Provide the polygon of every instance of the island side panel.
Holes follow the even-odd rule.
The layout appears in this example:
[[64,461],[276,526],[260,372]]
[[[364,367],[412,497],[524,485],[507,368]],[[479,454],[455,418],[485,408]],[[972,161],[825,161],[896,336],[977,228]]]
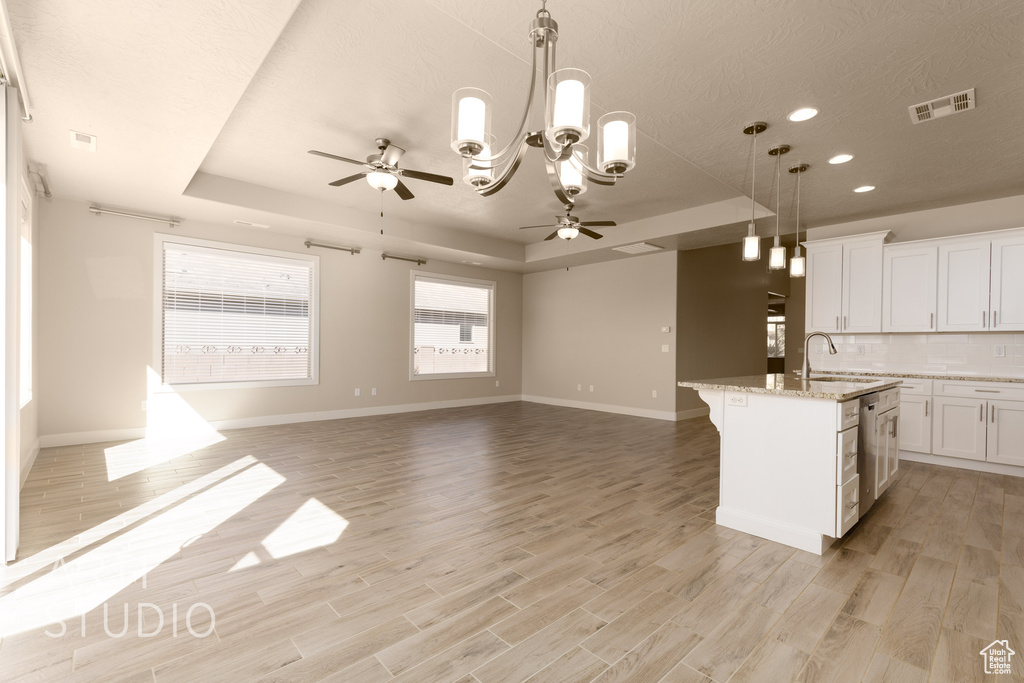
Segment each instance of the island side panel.
[[836,494],[836,400],[725,391],[722,398],[720,507],[718,513],[719,523],[820,554],[835,534]]

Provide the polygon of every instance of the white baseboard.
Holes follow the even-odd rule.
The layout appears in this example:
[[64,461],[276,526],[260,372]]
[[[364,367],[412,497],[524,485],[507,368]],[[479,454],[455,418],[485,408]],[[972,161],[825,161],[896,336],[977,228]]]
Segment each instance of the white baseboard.
[[719,506],[716,511],[716,524],[797,548],[820,556],[835,542],[834,538],[805,529],[790,526],[763,517],[738,510],[726,508]]
[[710,408],[707,406],[701,408],[697,408],[676,412],[676,421],[681,421],[701,417],[710,416]]
[[[672,421],[677,421],[677,413],[673,411],[661,411],[614,405],[589,402],[568,400],[528,395],[523,395],[522,400],[527,402],[597,411],[663,420]],[[707,408],[703,413],[707,414]]]
[[31,449],[28,457],[25,462],[21,463],[19,490],[23,487],[30,471],[37,457],[41,447],[40,443],[40,439],[37,438]]
[[1024,467],[1004,464],[923,453],[900,450],[899,455],[901,460],[924,463],[990,473],[1024,477]]
[[[519,395],[506,395],[409,404],[389,405],[364,408],[262,416],[213,421],[207,423],[215,430],[233,429],[329,420],[460,407],[519,401],[524,399]],[[139,439],[146,437],[146,428],[134,428],[57,434],[40,436],[37,446],[45,448]]]

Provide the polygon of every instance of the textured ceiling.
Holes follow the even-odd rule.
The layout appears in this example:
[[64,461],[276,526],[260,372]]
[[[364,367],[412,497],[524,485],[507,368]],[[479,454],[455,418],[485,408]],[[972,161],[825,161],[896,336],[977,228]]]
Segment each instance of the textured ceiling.
[[[517,125],[529,81],[528,27],[539,1],[401,0],[179,1],[105,0],[7,0],[35,110],[35,122],[25,127],[28,158],[46,169],[54,195],[216,222],[242,218],[270,223],[279,231],[387,247],[378,234],[381,197],[362,181],[334,189],[326,184],[359,169],[304,153],[313,148],[359,159],[374,151],[373,138],[387,137],[407,150],[402,166],[456,177],[454,188],[407,180],[417,198],[403,203],[391,192],[384,194],[385,228],[402,247],[441,257],[533,270],[565,253],[555,244],[536,245],[548,232],[516,230],[518,226],[548,222],[560,211],[534,149],[507,188],[485,199],[461,183],[461,161],[448,147],[451,93],[465,84],[487,89],[495,100],[494,129],[502,144]],[[558,65],[583,67],[592,75],[592,120],[605,111],[628,108],[638,116],[638,167],[614,188],[591,187],[573,211],[584,220],[616,220],[601,243],[582,243],[574,248],[593,249],[631,241],[634,232],[678,248],[734,241],[749,193],[750,138],[739,132],[747,120],[769,121],[757,153],[757,202],[769,207],[774,161],[765,151],[780,141],[793,146],[782,166],[806,161],[801,223],[811,226],[1024,193],[1024,4],[1018,0],[688,0],[551,0],[548,7],[560,28]],[[974,87],[978,109],[918,126],[911,125],[906,106]],[[782,172],[783,231],[792,229],[793,176]],[[69,128],[100,136],[95,154],[69,148]],[[784,120],[787,112],[808,104],[822,110],[817,118],[798,124]],[[841,150],[857,156],[847,165],[830,167],[824,160]],[[758,221],[761,235],[773,231],[774,219]],[[854,195],[853,187],[875,184],[875,192]]]

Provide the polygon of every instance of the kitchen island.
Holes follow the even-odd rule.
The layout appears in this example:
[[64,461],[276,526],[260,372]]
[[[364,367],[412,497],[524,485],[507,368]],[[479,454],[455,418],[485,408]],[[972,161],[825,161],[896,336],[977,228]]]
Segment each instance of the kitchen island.
[[778,374],[677,382],[680,387],[694,388],[710,409],[710,418],[721,434],[720,500],[716,513],[716,523],[820,555],[859,520],[859,477],[856,469],[861,396],[900,386],[900,380],[858,381],[850,377],[801,379]]

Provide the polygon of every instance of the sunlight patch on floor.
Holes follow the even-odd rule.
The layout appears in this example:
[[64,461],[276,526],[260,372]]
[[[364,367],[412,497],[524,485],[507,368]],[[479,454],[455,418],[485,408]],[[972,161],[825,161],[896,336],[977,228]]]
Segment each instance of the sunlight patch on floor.
[[[192,539],[210,531],[285,481],[282,476],[269,467],[248,456],[226,467],[232,471],[226,479],[219,470],[184,487],[196,492],[197,482],[211,477],[218,482],[186,499],[69,562],[58,557],[48,572],[0,598],[0,637],[31,630],[74,618],[99,606],[173,556]],[[163,500],[163,495],[150,503]]]

